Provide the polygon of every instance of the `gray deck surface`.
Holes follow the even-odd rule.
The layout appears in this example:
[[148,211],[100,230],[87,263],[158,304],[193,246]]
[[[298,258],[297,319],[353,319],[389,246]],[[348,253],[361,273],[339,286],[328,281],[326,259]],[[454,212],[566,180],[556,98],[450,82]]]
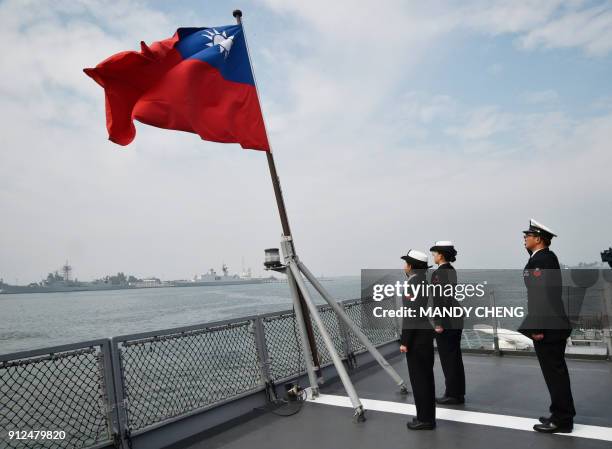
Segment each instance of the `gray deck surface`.
[[[612,448],[612,442],[558,435],[544,435],[532,432],[443,420],[438,420],[437,430],[414,432],[406,429],[407,416],[398,414],[366,411],[367,422],[356,424],[351,421],[352,409],[307,402],[298,414],[288,417],[279,417],[270,413],[257,414],[217,433],[203,435],[199,442],[188,444],[184,449],[223,448],[312,448],[314,444],[324,448],[432,448],[537,448]],[[490,413],[535,418],[547,414],[549,398],[537,361],[534,357],[498,357],[490,355],[464,355],[467,384],[466,405],[452,408]],[[575,423],[612,427],[612,362],[572,360],[568,362],[577,413]],[[412,403],[412,396],[402,397],[377,365],[354,373],[351,377],[361,398]],[[402,376],[408,378],[404,357],[395,357],[390,361]],[[322,388],[323,393],[346,396],[338,381]],[[436,381],[438,394],[443,394],[443,377],[436,355]]]

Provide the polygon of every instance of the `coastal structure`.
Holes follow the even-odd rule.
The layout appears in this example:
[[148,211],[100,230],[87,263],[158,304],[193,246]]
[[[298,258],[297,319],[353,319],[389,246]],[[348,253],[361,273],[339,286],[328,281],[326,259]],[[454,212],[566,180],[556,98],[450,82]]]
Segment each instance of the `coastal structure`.
[[250,268],[240,274],[230,274],[227,264],[222,264],[222,274],[218,274],[212,267],[206,274],[197,275],[191,280],[163,281],[154,277],[139,279],[132,277],[127,277],[121,273],[115,276],[110,276],[90,282],[82,282],[72,278],[73,267],[66,261],[61,270],[62,274],[57,271],[48,274],[47,278],[38,283],[33,283],[26,285],[9,285],[0,280],[0,294],[43,293],[89,291],[149,288],[215,286],[255,284],[281,282],[281,280],[272,276],[264,278],[253,277]]

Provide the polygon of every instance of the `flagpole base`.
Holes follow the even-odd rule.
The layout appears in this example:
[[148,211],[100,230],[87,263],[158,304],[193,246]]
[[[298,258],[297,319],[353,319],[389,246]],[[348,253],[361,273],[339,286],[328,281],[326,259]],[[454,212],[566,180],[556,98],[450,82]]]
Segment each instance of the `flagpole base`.
[[[301,342],[311,389],[314,397],[318,396],[318,382],[314,381],[315,372],[312,357],[316,349],[311,347],[306,331],[306,326],[304,313],[308,312],[315,322],[319,331],[320,336],[330,356],[342,383],[354,407],[353,421],[357,423],[366,420],[364,408],[359,398],[341,358],[337,351],[306,286],[304,276],[333,309],[339,320],[344,323],[353,334],[363,343],[367,350],[396,383],[402,395],[408,395],[409,391],[405,382],[364,334],[349,317],[340,304],[335,301],[314,276],[299,259],[295,252],[291,236],[282,236],[281,247],[285,263],[272,270],[284,272],[287,276],[294,302],[297,323],[300,328]],[[299,300],[301,295],[303,299],[303,306]]]

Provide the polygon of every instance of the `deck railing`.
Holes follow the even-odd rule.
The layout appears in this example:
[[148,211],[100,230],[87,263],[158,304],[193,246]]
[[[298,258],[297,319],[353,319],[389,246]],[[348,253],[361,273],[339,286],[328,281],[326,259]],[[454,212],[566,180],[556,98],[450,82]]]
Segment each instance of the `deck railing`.
[[[115,393],[111,367],[111,340],[94,340],[85,342],[5,355],[0,357],[0,448],[39,448],[82,447],[93,448],[106,446],[112,442],[117,424],[113,414],[115,406]],[[45,431],[44,435],[27,433]],[[19,432],[16,436],[8,432]]]
[[[124,445],[134,436],[263,390],[269,385],[284,382],[305,372],[293,310],[210,323],[89,341],[31,351],[0,355],[0,448],[98,448]],[[398,321],[390,318],[384,326],[379,319],[372,324],[372,306],[395,308],[395,299],[378,302],[358,299],[341,302],[345,311],[377,347],[398,339],[399,331]],[[364,351],[364,347],[338,319],[334,311],[326,305],[319,307],[320,313],[334,342],[336,350],[344,360]],[[485,338],[474,330],[464,330],[463,348],[500,352],[499,340],[493,336]],[[33,433],[23,439],[9,438],[9,432],[43,431],[65,431],[64,438],[37,437],[33,446]],[[322,366],[330,365],[331,359],[315,326],[314,330]],[[492,320],[492,327],[497,330],[497,323]]]
[[[275,383],[301,375],[305,371],[298,339],[298,331],[293,310],[256,316],[84,342],[31,351],[0,355],[0,448],[30,448],[34,440],[37,448],[91,448],[106,447],[121,440],[265,388],[266,384]],[[319,306],[320,313],[335,343],[335,348],[345,360],[351,352],[363,351],[357,340],[339,321],[330,306]],[[398,339],[398,329],[391,321],[387,330],[364,329],[376,345]],[[342,302],[348,314],[360,325],[369,306],[367,301],[354,300]],[[314,328],[322,366],[330,365],[332,359],[322,343],[319,330]],[[55,435],[26,434],[31,431],[62,431]]]

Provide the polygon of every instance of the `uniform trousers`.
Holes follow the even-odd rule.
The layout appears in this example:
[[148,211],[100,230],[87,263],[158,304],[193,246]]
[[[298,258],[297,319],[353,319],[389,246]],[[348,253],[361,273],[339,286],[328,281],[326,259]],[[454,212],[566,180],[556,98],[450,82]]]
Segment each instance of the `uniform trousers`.
[[441,333],[435,335],[437,347],[441,364],[445,378],[445,396],[456,398],[463,398],[465,394],[465,376],[461,350],[461,341],[462,329],[446,329]]
[[435,423],[435,385],[433,369],[434,363],[434,350],[433,345],[434,331],[431,329],[415,329],[411,331],[411,336],[406,355],[410,380],[414,397],[415,404],[417,411],[417,419],[422,422]]
[[550,342],[534,341],[534,347],[551,399],[551,404],[549,408],[552,422],[559,426],[573,426],[573,418],[576,414],[571,390],[569,374],[565,359],[566,339],[558,342]]

